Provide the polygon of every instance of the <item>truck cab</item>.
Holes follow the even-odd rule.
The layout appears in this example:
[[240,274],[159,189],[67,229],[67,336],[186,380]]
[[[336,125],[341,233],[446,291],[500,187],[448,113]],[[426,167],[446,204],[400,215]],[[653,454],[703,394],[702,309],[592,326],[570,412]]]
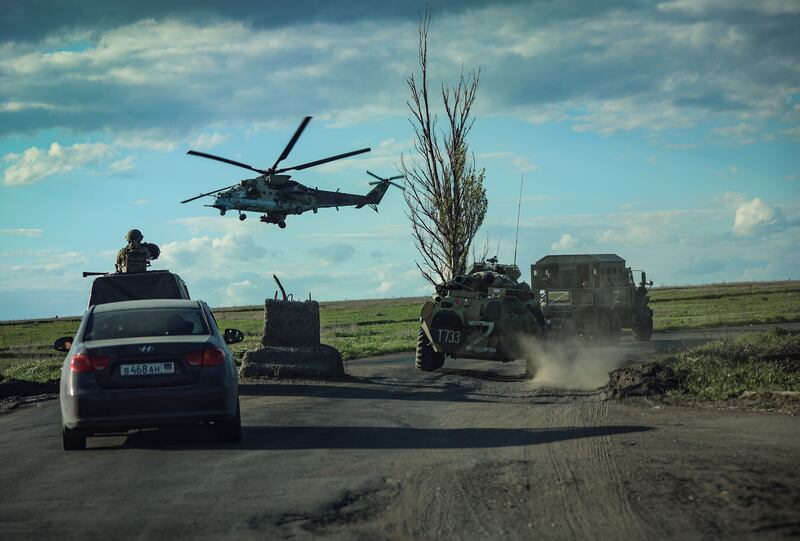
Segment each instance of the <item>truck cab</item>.
[[646,282],[646,274],[642,272],[642,281],[636,285],[631,267],[626,267],[625,260],[616,254],[576,254],[572,255],[547,255],[531,266],[531,280],[534,293],[541,299],[543,311],[550,322],[551,330],[556,335],[578,335],[591,340],[614,343],[618,341],[623,328],[631,329],[638,340],[649,340],[652,333],[652,310],[648,307],[649,299],[647,288],[652,282]]

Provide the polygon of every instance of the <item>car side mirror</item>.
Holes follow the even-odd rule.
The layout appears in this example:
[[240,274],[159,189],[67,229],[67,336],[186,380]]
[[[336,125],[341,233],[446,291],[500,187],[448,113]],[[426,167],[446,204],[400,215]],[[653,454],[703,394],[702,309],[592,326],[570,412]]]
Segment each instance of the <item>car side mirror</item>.
[[53,348],[58,351],[64,352],[68,352],[71,348],[73,341],[73,337],[67,336],[65,337],[61,337],[56,340],[53,345]]
[[224,339],[227,344],[231,344],[240,342],[244,340],[244,333],[238,329],[232,328],[228,328],[224,330]]

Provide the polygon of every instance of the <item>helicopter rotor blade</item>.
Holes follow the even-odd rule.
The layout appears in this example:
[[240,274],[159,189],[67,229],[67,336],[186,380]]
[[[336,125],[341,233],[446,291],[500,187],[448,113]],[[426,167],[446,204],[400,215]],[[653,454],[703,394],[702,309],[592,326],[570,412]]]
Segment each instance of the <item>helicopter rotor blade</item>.
[[399,175],[391,177],[385,179],[390,181],[399,179],[404,178],[405,178],[405,175]]
[[296,166],[285,168],[275,170],[273,173],[280,173],[292,170],[300,170],[308,168],[344,158],[363,153],[368,152],[372,149],[370,148],[361,149],[338,155],[307,163]]
[[193,201],[200,198],[205,196],[212,195],[221,191],[232,188],[232,187],[236,186],[235,184],[230,186],[229,186],[196,196],[180,202],[182,204]]
[[247,169],[256,172],[263,174],[267,174],[267,171],[255,168],[247,164],[239,162],[225,158],[202,152],[192,150],[188,150],[187,154],[193,155],[210,159],[233,165]]
[[403,186],[391,181],[388,179],[382,179],[381,181],[377,182],[369,182],[368,184],[373,186],[386,183],[396,187],[404,191],[407,189]]
[[279,163],[286,158],[287,158],[293,147],[308,124],[312,118],[311,116],[306,116],[304,118],[285,148],[270,170],[275,171]]
[[[371,176],[379,180],[380,181],[381,181],[385,180],[381,177],[367,170],[366,172]],[[371,183],[369,184],[373,184],[375,183]]]

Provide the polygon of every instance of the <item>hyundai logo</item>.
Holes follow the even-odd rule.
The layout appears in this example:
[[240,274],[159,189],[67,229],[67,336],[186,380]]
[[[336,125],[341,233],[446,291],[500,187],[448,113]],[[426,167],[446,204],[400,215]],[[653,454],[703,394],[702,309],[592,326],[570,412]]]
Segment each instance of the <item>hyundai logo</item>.
[[154,349],[153,346],[149,345],[144,345],[139,348],[141,353],[152,353]]

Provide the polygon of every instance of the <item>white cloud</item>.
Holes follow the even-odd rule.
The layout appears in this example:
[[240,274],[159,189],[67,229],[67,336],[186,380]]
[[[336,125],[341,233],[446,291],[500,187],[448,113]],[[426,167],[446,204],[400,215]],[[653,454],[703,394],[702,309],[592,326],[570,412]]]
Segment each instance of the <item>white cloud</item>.
[[555,250],[567,250],[575,248],[579,244],[579,240],[568,233],[566,233],[561,235],[560,239],[552,244],[551,248]]
[[653,238],[653,229],[647,225],[641,224],[632,224],[616,229],[608,229],[602,232],[597,241],[600,244],[614,244],[622,246],[629,245],[639,245],[646,244],[649,240]]
[[736,209],[734,223],[732,228],[733,232],[742,235],[749,235],[755,233],[767,226],[776,224],[781,218],[779,209],[767,202],[759,198],[754,198],[753,200],[740,202]]
[[210,133],[205,132],[199,135],[191,144],[192,147],[197,149],[206,150],[211,149],[227,141],[229,137],[227,134],[222,134],[216,131]]
[[[477,153],[476,157],[477,161],[498,159],[496,160],[510,161],[514,167],[514,172],[520,174],[535,171],[540,169],[540,166],[531,161],[528,157],[514,153],[510,151],[496,151],[492,152]],[[480,162],[476,165],[481,168]]]
[[35,228],[5,228],[0,230],[0,235],[16,236],[29,237],[41,237],[43,230]]
[[135,169],[135,163],[136,159],[134,155],[129,155],[123,159],[111,163],[108,168],[108,173],[113,175],[116,174],[121,174],[129,172]]
[[264,291],[250,280],[242,280],[244,281],[232,282],[222,289],[224,296],[223,304],[227,305],[251,305],[259,303],[264,300]]
[[[404,79],[416,65],[416,17],[384,17],[378,8],[371,17],[343,18],[335,22],[308,22],[289,8],[279,23],[261,26],[224,18],[151,17],[144,10],[135,23],[48,36],[40,42],[8,42],[0,52],[0,90],[5,97],[0,107],[11,118],[0,128],[10,134],[32,129],[67,128],[87,132],[131,133],[120,141],[134,147],[169,148],[190,132],[200,143],[217,144],[223,136],[211,126],[274,123],[314,111],[332,127],[406,114]],[[772,119],[784,123],[798,86],[793,18],[782,16],[800,11],[795,0],[680,0],[653,5],[584,5],[580,3],[505,3],[449,9],[435,15],[430,58],[437,77],[453,80],[462,67],[484,66],[476,115],[511,115],[533,122],[567,121],[576,130],[608,134],[633,130],[657,132],[712,120],[722,136],[758,135]],[[75,39],[88,44],[75,50]]]
[[4,183],[8,186],[17,186],[31,184],[51,175],[64,173],[85,165],[95,163],[108,158],[113,154],[113,149],[108,145],[100,143],[78,143],[66,148],[55,142],[46,150],[35,147],[30,147],[21,154],[11,153],[4,156],[4,160],[10,164],[4,172]]

